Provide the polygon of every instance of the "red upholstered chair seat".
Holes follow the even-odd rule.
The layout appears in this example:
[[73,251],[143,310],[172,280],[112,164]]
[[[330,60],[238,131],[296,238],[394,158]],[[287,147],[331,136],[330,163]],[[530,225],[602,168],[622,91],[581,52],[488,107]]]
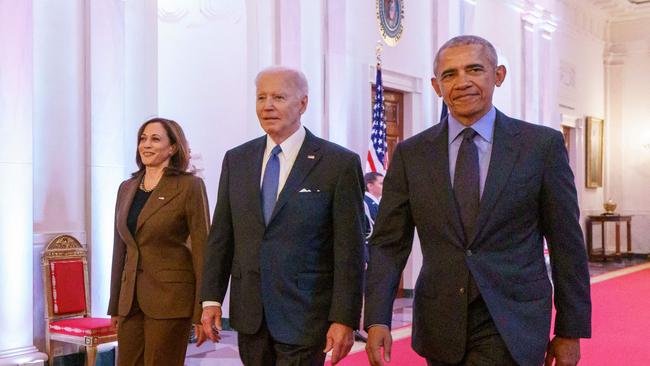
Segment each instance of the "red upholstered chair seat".
[[74,318],[72,319],[67,319],[53,322],[49,324],[49,331],[52,333],[80,336],[98,336],[114,334],[115,332],[111,327],[111,322],[109,318]]
[[79,259],[75,260],[57,260],[49,262],[50,266],[53,309],[55,315],[60,315],[78,313],[84,312],[86,308],[84,271],[82,260]]

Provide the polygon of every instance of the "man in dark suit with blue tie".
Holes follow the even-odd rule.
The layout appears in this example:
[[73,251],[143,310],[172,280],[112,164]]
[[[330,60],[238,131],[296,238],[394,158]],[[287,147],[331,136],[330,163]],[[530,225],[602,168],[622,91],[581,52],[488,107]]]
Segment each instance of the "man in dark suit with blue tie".
[[[381,365],[390,358],[392,305],[400,276],[410,252],[415,228],[418,232],[423,257],[422,267],[414,290],[412,347],[432,365],[552,365],[576,365],[580,357],[579,339],[591,337],[591,308],[588,270],[575,187],[561,132],[510,118],[494,108],[492,98],[495,86],[500,86],[506,75],[505,66],[498,66],[496,51],[488,41],[476,36],[459,36],[445,43],[436,55],[432,85],[448,106],[449,114],[443,121],[396,146],[385,181],[382,201],[370,247],[370,261],[367,275],[365,324],[369,329],[367,352],[372,365]],[[549,246],[553,287],[549,280],[544,258],[544,237]],[[553,339],[549,342],[552,299],[557,311]]]
[[301,125],[300,118],[308,106],[307,81],[300,71],[275,66],[260,72],[256,79],[256,109],[260,124],[266,135],[229,150],[224,157],[214,218],[205,251],[204,275],[201,295],[203,310],[202,318],[203,330],[213,341],[218,341],[221,327],[221,306],[231,277],[229,322],[237,332],[240,355],[244,365],[323,365],[327,351],[331,351],[333,365],[345,357],[353,345],[353,331],[359,324],[361,301],[363,229],[363,182],[358,154],[316,137]]

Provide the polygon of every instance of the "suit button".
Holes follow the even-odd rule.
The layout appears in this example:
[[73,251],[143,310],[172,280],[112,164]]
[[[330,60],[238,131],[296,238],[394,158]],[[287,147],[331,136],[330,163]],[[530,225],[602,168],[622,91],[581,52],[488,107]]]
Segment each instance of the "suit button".
[[471,250],[467,250],[466,253],[467,256],[472,256],[473,254]]
[[462,286],[459,290],[460,294],[464,294],[465,292],[465,288],[462,288]]

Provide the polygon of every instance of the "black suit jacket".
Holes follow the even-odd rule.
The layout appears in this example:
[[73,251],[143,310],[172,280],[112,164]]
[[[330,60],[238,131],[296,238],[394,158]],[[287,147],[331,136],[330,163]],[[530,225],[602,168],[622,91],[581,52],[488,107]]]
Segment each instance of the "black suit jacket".
[[311,345],[324,344],[326,332],[331,322],[338,322],[356,328],[359,322],[361,303],[363,206],[362,201],[363,183],[359,156],[339,146],[316,137],[307,130],[305,139],[277,202],[269,224],[265,226],[261,207],[260,184],[262,163],[266,140],[266,135],[228,151],[224,158],[214,219],[206,249],[202,300],[223,301],[230,277],[232,277],[230,297],[230,322],[234,329],[245,334],[253,334],[258,331],[264,319],[273,338],[279,342],[297,345]]
[[[423,265],[415,286],[413,336],[411,345],[420,355],[449,363],[459,362],[464,354],[467,323],[467,284],[471,272],[498,329],[515,360],[522,365],[542,365],[549,335],[552,294],[557,308],[555,334],[567,337],[589,338],[591,309],[588,271],[573,175],[569,166],[561,132],[510,118],[497,111],[491,159],[477,221],[477,233],[471,243],[465,243],[462,226],[454,201],[448,162],[448,129],[446,120],[403,142],[396,149],[384,183],[383,196],[374,233],[370,240],[370,261],[367,275],[365,324],[390,324],[392,304],[401,273],[411,249],[415,226],[418,230],[423,256]],[[547,275],[543,250],[544,236],[549,246],[553,274],[554,292]]]

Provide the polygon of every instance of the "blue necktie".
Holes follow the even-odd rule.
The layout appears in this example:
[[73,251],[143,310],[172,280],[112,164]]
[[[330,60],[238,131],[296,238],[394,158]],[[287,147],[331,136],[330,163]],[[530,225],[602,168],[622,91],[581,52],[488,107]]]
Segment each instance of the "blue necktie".
[[265,170],[262,185],[262,200],[264,219],[266,225],[269,221],[273,212],[277,197],[279,182],[280,165],[278,155],[282,150],[280,145],[276,145],[272,150],[268,161]]
[[468,245],[476,233],[476,220],[479,212],[480,190],[480,183],[478,151],[477,147],[473,140],[478,133],[471,128],[465,128],[461,133],[463,139],[460,146],[456,162],[453,188],[455,197],[459,210]]

